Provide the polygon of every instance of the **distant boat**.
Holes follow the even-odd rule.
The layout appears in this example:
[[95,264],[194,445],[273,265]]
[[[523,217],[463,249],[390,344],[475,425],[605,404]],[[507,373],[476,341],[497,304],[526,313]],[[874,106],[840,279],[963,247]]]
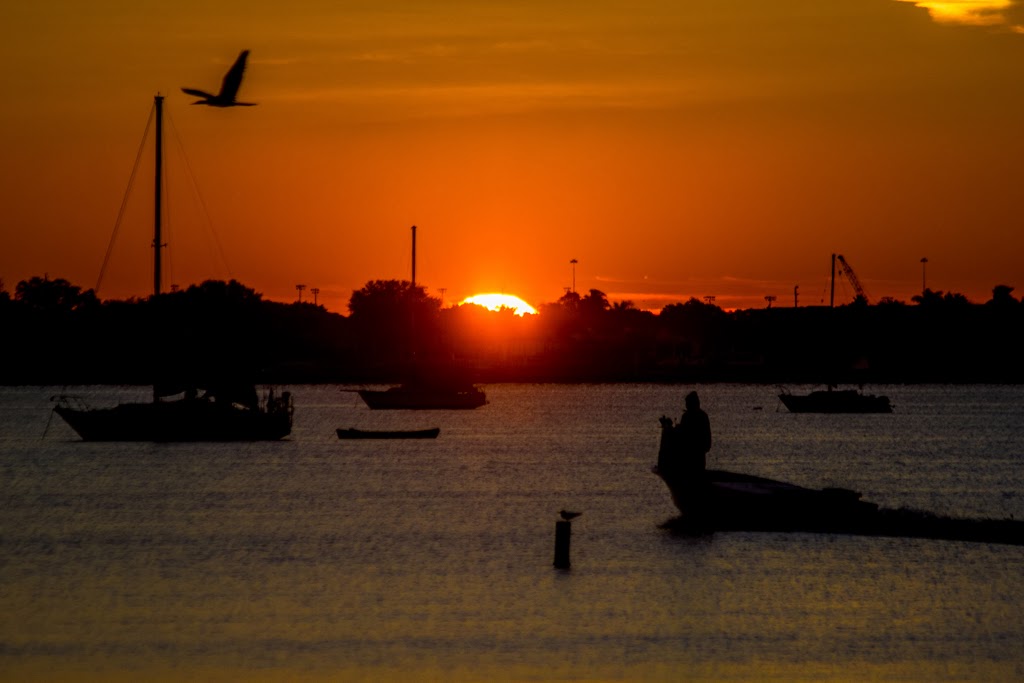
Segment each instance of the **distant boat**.
[[436,439],[440,432],[440,428],[436,428],[417,430],[362,430],[354,428],[343,429],[339,428],[336,431],[339,439],[347,440],[355,439]]
[[[892,406],[887,396],[865,395],[860,390],[850,389],[840,390],[828,383],[826,390],[813,391],[805,395],[796,395],[785,389],[780,390],[779,398],[790,412],[800,413],[893,413]],[[837,254],[832,254],[831,263],[831,276],[830,309],[834,309],[834,297]],[[840,254],[839,258],[843,264],[847,264]],[[858,283],[858,292],[863,295]]]
[[460,385],[456,384],[446,385],[433,382],[427,384],[407,383],[384,390],[361,390],[357,392],[369,408],[376,410],[396,409],[415,410],[442,410],[475,409],[487,403],[485,392],[473,385]]
[[[359,390],[358,393],[369,408],[377,410],[441,410],[474,409],[487,404],[485,392],[471,383],[462,381],[450,376],[428,378],[422,377],[385,390]],[[412,226],[412,284],[415,289],[416,269],[416,226]]]
[[189,392],[182,398],[168,400],[158,397],[147,403],[124,403],[108,408],[77,407],[72,397],[59,397],[54,409],[84,441],[151,441],[155,442],[238,441],[279,440],[291,432],[293,407],[289,391],[276,396],[272,390],[260,400],[252,386],[247,386],[244,392],[249,398],[231,397],[227,393],[207,392],[201,396]]
[[[200,395],[200,387],[192,385],[169,388],[155,382],[153,388],[153,400],[147,403],[127,403],[108,408],[92,408],[69,396],[56,397],[57,404],[53,409],[85,441],[256,441],[281,439],[291,432],[293,412],[292,398],[288,391],[276,395],[272,389],[260,400],[252,383],[216,382]],[[162,107],[164,98],[158,94],[155,98],[156,143],[154,237],[154,297],[161,295]],[[180,394],[180,398],[165,400]]]
[[817,390],[804,395],[793,394],[783,389],[779,395],[780,400],[790,412],[797,413],[892,413],[893,409],[888,397],[879,395],[865,394],[858,390],[853,389],[835,390],[831,385],[825,390]]

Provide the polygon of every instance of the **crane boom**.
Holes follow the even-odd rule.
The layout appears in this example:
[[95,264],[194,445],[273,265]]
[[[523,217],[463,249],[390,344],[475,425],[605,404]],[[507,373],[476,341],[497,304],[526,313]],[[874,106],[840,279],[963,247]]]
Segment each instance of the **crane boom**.
[[848,280],[854,289],[858,297],[862,298],[865,303],[869,303],[869,298],[855,273],[842,254],[836,256],[840,264],[840,271]]

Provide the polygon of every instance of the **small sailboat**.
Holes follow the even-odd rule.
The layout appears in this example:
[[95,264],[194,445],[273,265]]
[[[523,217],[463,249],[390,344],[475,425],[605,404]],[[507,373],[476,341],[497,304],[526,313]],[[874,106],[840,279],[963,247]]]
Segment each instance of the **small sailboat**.
[[[487,403],[486,395],[483,390],[469,382],[462,380],[453,373],[446,376],[421,377],[384,390],[359,390],[358,393],[369,408],[377,410],[392,409],[417,410],[440,410],[475,409]],[[415,288],[416,272],[416,226],[412,226],[412,284]]]
[[801,395],[791,393],[783,388],[778,397],[790,412],[797,413],[890,413],[894,411],[888,397],[883,395],[865,394],[860,389],[839,389],[830,384],[825,390],[817,390]]
[[359,394],[368,407],[375,410],[393,409],[416,410],[442,410],[475,409],[487,403],[486,396],[482,390],[474,385],[461,383],[442,384],[437,382],[422,383],[410,382],[383,390],[358,390]]
[[[888,396],[865,394],[859,389],[840,389],[829,382],[824,390],[816,390],[803,395],[794,394],[784,388],[780,390],[779,399],[790,412],[797,413],[889,413],[894,412]],[[834,309],[834,301],[836,266],[837,255],[832,253],[831,273],[830,309]],[[838,258],[845,262],[840,254]]]
[[[158,382],[154,382],[152,402],[124,403],[108,408],[90,408],[72,397],[59,396],[54,410],[84,441],[256,441],[281,439],[289,434],[292,426],[293,409],[292,396],[286,391],[275,395],[273,388],[259,398],[253,384],[221,381],[214,381],[204,388],[193,384],[172,386]],[[154,234],[154,298],[161,296],[161,270],[162,132],[163,97],[158,94],[155,98],[156,148]]]

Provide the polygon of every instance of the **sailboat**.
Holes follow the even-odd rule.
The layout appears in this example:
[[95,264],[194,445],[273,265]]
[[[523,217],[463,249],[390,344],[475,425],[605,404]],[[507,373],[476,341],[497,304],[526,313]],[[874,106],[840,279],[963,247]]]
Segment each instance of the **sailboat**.
[[816,390],[803,395],[793,394],[783,389],[778,397],[789,411],[795,413],[892,413],[893,409],[888,397],[882,395],[866,394],[856,389],[839,389],[830,383],[825,390]]
[[[215,382],[207,387],[191,386],[173,386],[154,382],[152,401],[143,403],[123,403],[111,408],[91,408],[70,397],[59,396],[54,410],[85,441],[252,441],[281,439],[289,434],[292,426],[293,406],[291,394],[286,391],[276,395],[272,388],[260,399],[253,384]],[[154,242],[154,299],[161,295],[161,258],[162,138],[163,96],[157,95],[154,103],[156,124]]]
[[[892,413],[892,407],[888,397],[879,395],[866,394],[856,389],[838,389],[834,384],[828,383],[825,390],[816,390],[804,395],[794,394],[783,388],[778,397],[788,410],[795,413]],[[835,278],[837,254],[832,254],[831,275],[830,309],[834,309]]]
[[[374,409],[434,410],[475,409],[487,403],[485,392],[480,388],[453,375],[437,377],[419,377],[385,390],[358,390],[359,395],[369,408]],[[412,284],[415,289],[416,273],[416,225],[411,227],[412,235]]]
[[376,410],[388,409],[411,410],[441,410],[474,409],[487,403],[486,396],[482,389],[473,385],[460,382],[412,381],[384,390],[359,390],[358,393],[369,408]]

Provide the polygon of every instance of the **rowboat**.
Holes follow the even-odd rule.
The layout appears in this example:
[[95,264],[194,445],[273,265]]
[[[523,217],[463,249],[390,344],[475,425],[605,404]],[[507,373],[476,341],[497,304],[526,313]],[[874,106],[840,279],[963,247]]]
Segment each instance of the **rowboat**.
[[339,428],[336,431],[339,439],[349,440],[352,439],[432,439],[437,437],[440,432],[440,428],[436,428],[417,430],[362,430],[354,428],[345,429]]

